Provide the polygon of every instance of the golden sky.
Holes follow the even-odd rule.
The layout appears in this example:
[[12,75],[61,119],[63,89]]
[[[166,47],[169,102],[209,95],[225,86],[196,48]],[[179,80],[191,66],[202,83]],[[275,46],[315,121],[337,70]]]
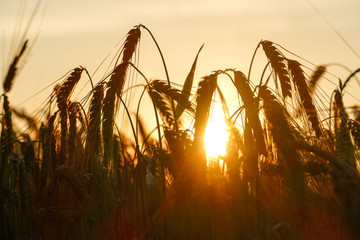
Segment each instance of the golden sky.
[[[271,40],[283,46],[317,65],[338,62],[353,70],[360,68],[360,60],[342,41],[331,28],[305,0],[175,0],[76,0],[51,0],[43,2],[28,35],[31,42],[39,30],[40,34],[28,60],[14,84],[11,94],[11,102],[16,105],[31,96],[70,70],[80,65],[85,66],[91,74],[106,56],[134,25],[141,23],[148,27],[154,34],[164,54],[172,81],[182,83],[187,75],[199,47],[206,43],[200,55],[196,75],[196,79],[209,74],[215,69],[235,68],[247,73],[253,52],[261,39]],[[311,2],[322,14],[341,34],[358,53],[360,53],[360,0],[311,0]],[[2,67],[7,63],[7,55],[21,0],[0,0]],[[147,34],[143,31],[140,48],[139,66],[148,78],[166,79],[157,50]],[[52,86],[42,94],[25,103],[26,108],[36,105],[52,92]],[[333,67],[328,70],[344,80],[350,74],[339,67]],[[24,26],[37,0],[28,1],[24,17]],[[265,65],[261,58],[264,54],[259,51],[255,64],[261,71]],[[360,88],[354,81],[350,90],[355,97]],[[358,102],[356,98],[348,97],[349,103]],[[259,83],[255,76],[253,82]],[[330,84],[329,89],[336,87]],[[94,79],[95,83],[100,79]]]

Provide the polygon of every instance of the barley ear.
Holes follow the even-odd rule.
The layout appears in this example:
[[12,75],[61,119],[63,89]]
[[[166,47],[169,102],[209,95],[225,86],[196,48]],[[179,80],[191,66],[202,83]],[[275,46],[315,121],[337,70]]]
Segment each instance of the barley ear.
[[326,70],[326,66],[321,65],[319,66],[318,66],[312,74],[310,78],[309,87],[308,85],[309,94],[312,95],[319,81],[324,74]]
[[350,135],[349,122],[349,117],[345,109],[343,101],[341,92],[339,90],[335,90],[334,99],[335,124],[335,156],[339,159],[346,164],[348,170],[355,172],[357,167],[355,153],[355,149],[352,143]]
[[357,121],[353,120],[349,120],[349,123],[348,123],[351,134],[352,137],[357,148],[358,149],[360,149],[360,123]]
[[349,117],[346,111],[343,103],[341,90],[337,89],[334,94],[335,132],[335,156],[339,164],[331,172],[334,186],[334,190],[342,204],[344,209],[344,215],[348,218],[355,219],[354,217],[357,213],[357,211],[354,212],[353,206],[359,202],[359,197],[357,193],[359,188],[358,181],[359,176],[357,164],[357,156],[355,147],[352,142],[350,135],[349,122]]
[[283,98],[290,97],[292,96],[291,91],[291,86],[290,81],[289,74],[286,67],[286,58],[284,58],[279,50],[275,47],[274,47],[272,42],[270,41],[262,41],[261,44],[265,53],[267,57],[270,62],[273,69],[280,82],[282,93]]
[[304,73],[301,67],[300,68],[300,63],[294,60],[289,60],[288,58],[288,65],[291,75],[292,80],[299,94],[301,102],[301,104],[307,115],[308,119],[310,122],[315,132],[317,137],[321,137],[321,128],[316,109],[313,103],[313,100],[309,93],[308,87]]
[[[296,140],[291,130],[291,126],[287,118],[285,110],[283,106],[278,101],[266,86],[262,86],[259,90],[259,95],[263,100],[263,107],[267,123],[277,149],[278,161],[285,167],[288,181],[294,198],[292,200],[297,204],[294,206],[304,206],[306,198],[305,189],[305,177],[300,155],[296,150],[294,146]],[[306,212],[302,212],[300,207],[298,214],[301,215],[306,214]]]
[[243,73],[239,71],[234,72],[235,77],[234,79],[234,83],[240,95],[245,107],[245,111],[248,124],[246,125],[253,130],[256,145],[258,153],[267,156],[267,152],[263,130],[260,121],[259,117],[258,104],[255,99],[254,94],[250,87],[248,80]]
[[136,49],[136,47],[140,39],[141,33],[139,26],[137,26],[129,31],[126,38],[123,51],[122,63],[126,63],[129,62],[133,55]]
[[107,166],[111,156],[112,148],[113,130],[114,122],[116,93],[117,93],[119,86],[123,86],[127,69],[128,63],[120,63],[115,69],[111,75],[110,79],[107,85],[107,89],[103,104],[102,111],[103,112],[102,119],[102,126],[103,126],[102,130],[104,145],[104,165]]
[[[151,83],[151,87],[155,90],[168,98],[170,102],[170,108],[171,106],[171,99],[175,100],[177,103],[177,107],[181,107],[180,108],[184,107],[184,111],[186,109],[192,113],[195,113],[195,110],[191,103],[188,99],[183,97],[183,93],[181,92],[177,89],[170,87],[166,81],[157,80],[153,80]],[[179,120],[180,115],[177,115]]]
[[4,113],[2,120],[1,143],[1,148],[3,149],[2,156],[2,161],[6,161],[6,159],[13,150],[14,150],[16,138],[13,128],[12,118],[12,114],[8,97],[9,96],[3,95],[4,100],[3,105],[3,109]]
[[9,68],[3,84],[4,92],[6,93],[10,91],[13,83],[13,81],[16,75],[18,62],[25,51],[27,47],[28,41],[29,40],[25,40],[21,49],[19,53],[15,57]]
[[122,93],[125,82],[125,80],[128,64],[127,64],[131,59],[133,55],[134,54],[138,43],[140,39],[141,33],[139,26],[137,26],[137,27],[130,30],[125,41],[121,63],[124,64],[124,70],[123,68],[124,73],[120,75],[123,78],[119,79],[119,82],[117,90],[117,94],[119,95]]
[[60,156],[60,164],[63,164],[67,158],[68,136],[68,128],[67,124],[68,120],[68,100],[74,88],[80,79],[83,68],[75,68],[64,82],[54,90],[56,90],[57,104],[60,111],[59,117],[60,115],[61,135]]
[[40,172],[41,186],[46,188],[48,181],[52,187],[53,183],[53,179],[55,170],[57,164],[56,143],[54,123],[56,119],[58,112],[55,112],[48,120],[42,131],[40,131],[40,139],[42,148],[43,156],[41,164],[41,174]]
[[194,61],[190,71],[187,76],[186,80],[185,80],[181,94],[180,102],[177,105],[175,112],[176,119],[179,119],[186,107],[183,103],[186,103],[189,99],[191,92],[191,88],[192,88],[195,71],[199,54],[202,49],[204,45],[202,45],[199,50]]
[[171,100],[159,92],[149,87],[148,90],[150,96],[152,101],[156,108],[159,112],[163,122],[166,127],[173,127],[174,125],[174,119],[173,112],[171,106]]
[[74,88],[80,79],[83,69],[81,68],[75,68],[64,82],[60,86],[57,90],[57,93],[56,91],[57,98],[63,98],[67,101],[71,94]]
[[104,95],[104,91],[103,84],[98,84],[93,90],[93,95],[91,101],[88,116],[89,114],[89,121],[88,119],[89,124],[86,139],[85,154],[86,152],[85,168],[92,169],[92,164],[93,160],[97,159],[101,152],[101,128],[100,130],[101,122],[101,109],[103,101]]
[[76,118],[81,119],[82,113],[78,102],[72,102],[69,106],[69,138],[68,142],[69,146],[68,150],[69,154],[68,159],[69,166],[74,166],[76,159],[78,159],[77,163],[77,167],[80,167],[79,164],[81,157],[81,155],[77,153],[81,152],[82,146],[79,142],[80,142],[80,137],[78,133],[77,123]]
[[197,104],[196,109],[194,126],[195,130],[193,148],[195,151],[196,156],[198,156],[197,160],[200,165],[200,169],[205,168],[206,160],[205,146],[204,139],[207,124],[210,112],[211,103],[212,101],[212,97],[217,85],[217,74],[211,74],[211,75],[204,77],[202,81],[199,84],[197,92],[197,96],[196,100]]

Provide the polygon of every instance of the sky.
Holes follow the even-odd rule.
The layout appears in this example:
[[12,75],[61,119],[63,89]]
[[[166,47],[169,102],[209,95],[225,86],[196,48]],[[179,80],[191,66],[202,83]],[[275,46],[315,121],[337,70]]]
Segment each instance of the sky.
[[[115,54],[117,49],[116,45],[134,25],[141,23],[149,28],[157,40],[164,55],[172,82],[182,84],[201,45],[205,45],[199,57],[195,78],[198,80],[217,69],[235,68],[247,73],[254,50],[261,40],[269,40],[277,43],[316,65],[332,63],[341,63],[352,71],[360,67],[360,60],[346,45],[322,17],[325,17],[358,54],[360,54],[360,0],[311,0],[311,4],[320,12],[322,16],[312,8],[307,0],[174,0],[76,0],[50,0],[43,1],[28,34],[30,43],[39,35],[24,66],[16,79],[9,95],[11,103],[15,106],[25,107],[30,112],[43,102],[53,89],[54,84],[35,97],[31,97],[78,65],[85,66],[92,74],[109,53]],[[1,56],[2,77],[9,64],[8,54],[21,0],[0,0]],[[148,34],[143,31],[138,59],[138,66],[149,79],[166,79],[159,54]],[[346,104],[351,105],[360,102],[359,87],[355,81],[350,83],[349,94],[345,96]],[[259,51],[254,63],[254,76],[252,80],[257,83],[260,74],[266,63],[263,52]],[[337,84],[337,78],[345,79],[350,73],[338,66],[333,66],[327,69],[337,77],[331,76],[331,81]],[[37,1],[26,1],[23,27],[25,26]],[[105,73],[111,62],[106,62],[93,80],[97,83]],[[84,96],[89,90],[89,82],[85,80],[78,85],[86,87],[77,96]],[[324,80],[323,88],[331,92],[337,86]],[[308,67],[315,67],[310,64],[306,63]]]

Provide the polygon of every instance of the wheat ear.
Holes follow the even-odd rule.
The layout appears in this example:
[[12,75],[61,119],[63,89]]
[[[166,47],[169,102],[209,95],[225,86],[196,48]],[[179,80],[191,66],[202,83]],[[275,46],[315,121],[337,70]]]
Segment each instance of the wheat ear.
[[3,84],[4,92],[6,93],[10,91],[13,83],[13,81],[16,75],[17,70],[17,66],[19,61],[21,57],[24,53],[27,47],[28,41],[29,40],[25,40],[21,49],[18,55],[16,55],[14,59],[9,68]]
[[194,141],[193,146],[199,158],[200,163],[205,164],[206,158],[204,139],[206,128],[210,112],[212,97],[217,85],[217,74],[214,73],[208,76],[204,77],[202,81],[199,84],[197,92],[197,96],[196,100],[197,104],[196,108],[194,128],[195,128]]
[[248,125],[253,131],[255,140],[258,152],[263,155],[267,157],[267,151],[265,143],[263,130],[260,121],[258,113],[258,104],[255,100],[254,94],[250,87],[249,82],[243,73],[239,71],[234,72],[235,77],[234,79],[234,83],[240,95],[245,107],[247,122],[250,124]]
[[275,47],[274,47],[272,42],[270,41],[262,41],[261,44],[266,55],[269,60],[274,71],[280,82],[282,93],[282,95],[284,98],[292,96],[291,91],[291,87],[289,75],[286,66],[286,58],[284,58],[279,50]]
[[324,74],[326,70],[326,66],[321,65],[319,66],[318,66],[312,74],[310,78],[309,85],[308,84],[309,90],[309,94],[312,95],[319,81]]
[[300,66],[300,63],[294,60],[289,60],[288,58],[288,65],[294,85],[295,85],[299,94],[301,102],[301,104],[307,115],[308,119],[311,123],[312,127],[313,128],[315,132],[317,137],[321,137],[321,128],[318,117],[316,109],[313,103],[313,100],[310,94],[309,95],[308,87],[304,73]]

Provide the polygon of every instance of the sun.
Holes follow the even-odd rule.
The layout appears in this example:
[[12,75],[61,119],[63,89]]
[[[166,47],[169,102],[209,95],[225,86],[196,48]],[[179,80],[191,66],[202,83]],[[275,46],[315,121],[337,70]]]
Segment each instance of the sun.
[[211,117],[208,122],[206,129],[205,138],[205,148],[208,160],[209,159],[215,159],[219,157],[217,156],[224,156],[226,152],[226,147],[228,139],[228,134],[226,130],[226,124],[223,115],[214,111]]

